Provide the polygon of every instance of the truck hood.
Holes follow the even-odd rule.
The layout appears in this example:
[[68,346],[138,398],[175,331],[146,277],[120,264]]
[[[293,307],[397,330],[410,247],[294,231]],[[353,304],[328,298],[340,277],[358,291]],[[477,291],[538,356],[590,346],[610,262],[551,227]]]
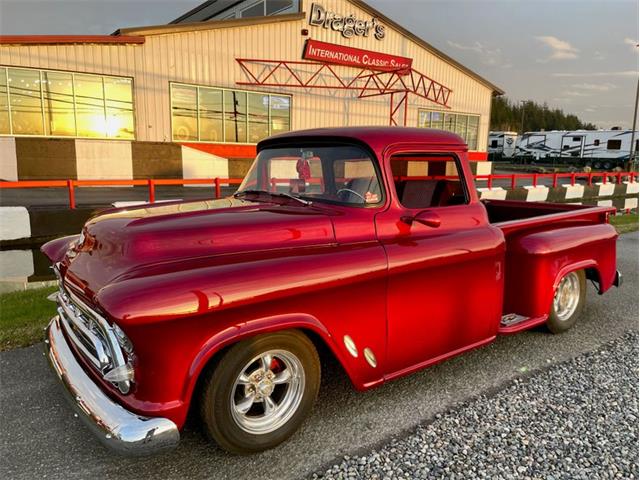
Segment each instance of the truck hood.
[[131,278],[153,270],[153,274],[176,269],[178,264],[210,261],[215,256],[261,252],[267,257],[272,250],[324,245],[335,243],[333,227],[327,212],[310,206],[246,201],[238,199],[221,199],[145,206],[134,208],[109,210],[89,220],[77,240],[70,242],[68,238],[46,244],[42,250],[54,261],[63,260],[63,267],[68,280],[92,296],[105,286],[122,277]]

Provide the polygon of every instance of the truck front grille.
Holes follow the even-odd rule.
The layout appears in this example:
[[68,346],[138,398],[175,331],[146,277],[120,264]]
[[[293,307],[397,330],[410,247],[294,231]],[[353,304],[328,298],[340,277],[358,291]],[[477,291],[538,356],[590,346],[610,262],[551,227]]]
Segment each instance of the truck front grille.
[[[56,266],[54,270],[58,278],[57,311],[62,325],[69,339],[94,368],[104,376],[112,370],[126,364],[125,355],[110,324],[95,310],[90,307],[84,302],[67,287]],[[129,392],[131,385],[131,381],[121,381],[112,383],[124,394]]]

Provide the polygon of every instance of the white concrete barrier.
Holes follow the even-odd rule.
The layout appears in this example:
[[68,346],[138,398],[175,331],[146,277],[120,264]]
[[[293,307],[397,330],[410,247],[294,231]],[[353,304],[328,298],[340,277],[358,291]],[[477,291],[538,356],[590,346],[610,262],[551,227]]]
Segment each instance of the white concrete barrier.
[[549,188],[545,186],[523,186],[527,191],[526,201],[530,202],[539,201],[543,202],[547,200],[549,192]]
[[5,207],[0,207],[0,240],[13,240],[31,237],[30,220],[27,208],[18,206],[7,206]]
[[506,198],[507,192],[508,191],[501,187],[494,187],[490,188],[482,187],[481,188],[477,188],[477,190],[480,194],[480,199],[484,199],[505,200]]
[[566,188],[565,199],[583,198],[584,194],[584,186],[576,184],[577,185],[566,184],[561,185]]

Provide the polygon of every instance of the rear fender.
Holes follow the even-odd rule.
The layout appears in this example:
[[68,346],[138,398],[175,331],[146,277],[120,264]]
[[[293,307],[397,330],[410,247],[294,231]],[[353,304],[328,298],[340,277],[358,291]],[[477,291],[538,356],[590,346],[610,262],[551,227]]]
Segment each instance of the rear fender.
[[599,293],[604,293],[612,286],[616,275],[616,242],[617,234],[612,226],[607,224],[585,226],[567,227],[552,230],[529,233],[510,239],[507,248],[507,281],[505,285],[505,297],[504,314],[515,313],[532,318],[540,317],[549,313],[554,293],[561,279],[570,272],[580,270],[587,270],[589,279],[597,276],[599,287]]

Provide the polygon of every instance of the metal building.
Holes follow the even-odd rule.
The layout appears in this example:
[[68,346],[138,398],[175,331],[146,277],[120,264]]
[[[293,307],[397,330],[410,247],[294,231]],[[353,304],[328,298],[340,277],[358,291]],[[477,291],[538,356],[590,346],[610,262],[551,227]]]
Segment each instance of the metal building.
[[121,29],[108,36],[0,36],[0,179],[9,180],[65,178],[80,179],[181,178],[242,177],[255,153],[255,142],[277,132],[323,126],[401,125],[439,128],[456,132],[468,142],[472,160],[486,161],[491,98],[502,90],[425,42],[360,0],[257,0],[231,1],[220,0],[207,2],[166,25]]

